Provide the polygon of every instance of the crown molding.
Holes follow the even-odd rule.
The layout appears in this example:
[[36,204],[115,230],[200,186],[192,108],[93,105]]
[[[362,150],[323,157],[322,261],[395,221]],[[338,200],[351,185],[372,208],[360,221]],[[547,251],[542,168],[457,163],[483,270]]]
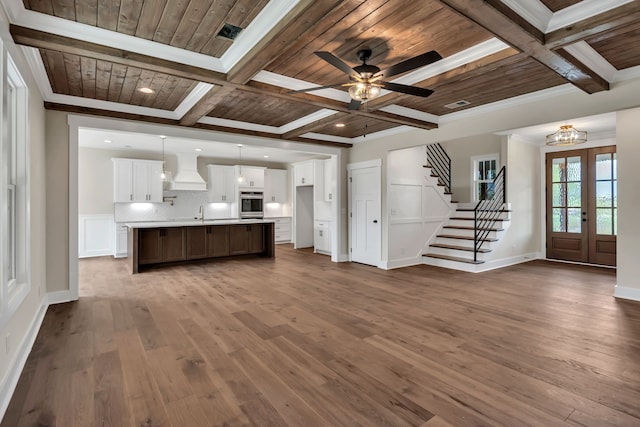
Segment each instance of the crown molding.
[[[575,23],[619,7],[636,0],[584,0],[569,7],[563,9],[553,14],[546,27],[542,30],[547,33],[560,29]],[[507,0],[510,2],[517,0]]]
[[415,119],[434,123],[438,124],[440,117],[436,115],[413,109],[394,104],[384,107],[380,108],[379,111],[387,112],[401,116]]

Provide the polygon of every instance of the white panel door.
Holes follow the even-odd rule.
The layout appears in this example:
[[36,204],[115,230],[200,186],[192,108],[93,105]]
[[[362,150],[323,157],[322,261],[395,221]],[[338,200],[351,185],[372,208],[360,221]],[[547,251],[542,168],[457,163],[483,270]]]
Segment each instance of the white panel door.
[[350,168],[349,175],[350,206],[351,260],[369,265],[378,266],[381,255],[381,176],[380,165],[360,168]]

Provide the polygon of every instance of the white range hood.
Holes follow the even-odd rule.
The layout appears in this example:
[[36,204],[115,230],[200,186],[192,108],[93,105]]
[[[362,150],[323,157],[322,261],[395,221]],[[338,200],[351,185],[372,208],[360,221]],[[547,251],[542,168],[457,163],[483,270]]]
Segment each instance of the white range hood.
[[197,170],[197,154],[193,153],[177,153],[177,171],[171,182],[170,187],[171,190],[205,191],[207,190],[206,182],[199,174]]

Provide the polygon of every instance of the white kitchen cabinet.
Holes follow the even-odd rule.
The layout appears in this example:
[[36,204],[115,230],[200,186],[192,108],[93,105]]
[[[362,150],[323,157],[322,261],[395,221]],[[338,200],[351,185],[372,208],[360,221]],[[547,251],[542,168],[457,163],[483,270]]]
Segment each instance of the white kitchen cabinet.
[[286,170],[270,169],[266,169],[265,172],[264,195],[264,203],[287,203],[288,171]]
[[330,225],[329,221],[315,221],[314,230],[314,251],[318,253],[331,254],[331,246]]
[[216,203],[232,203],[236,201],[236,185],[235,171],[233,166],[215,165],[208,165],[208,186],[209,202]]
[[243,179],[241,183],[238,179],[238,188],[243,189],[264,189],[265,181],[265,167],[243,166],[235,166],[236,170],[236,177],[238,178],[242,175]]
[[274,239],[275,243],[289,243],[291,240],[291,217],[281,217],[279,218],[268,218],[275,222],[274,227]]
[[324,161],[324,201],[329,202],[333,201],[334,194],[335,190],[335,172],[334,163],[333,159],[328,159]]
[[295,186],[303,186],[314,185],[314,161],[310,161],[301,163],[294,165],[294,178]]
[[116,246],[114,256],[116,258],[128,257],[128,230],[125,224],[120,223],[116,223]]
[[114,202],[118,203],[125,202],[147,202],[162,203],[162,161],[127,159],[114,158]]

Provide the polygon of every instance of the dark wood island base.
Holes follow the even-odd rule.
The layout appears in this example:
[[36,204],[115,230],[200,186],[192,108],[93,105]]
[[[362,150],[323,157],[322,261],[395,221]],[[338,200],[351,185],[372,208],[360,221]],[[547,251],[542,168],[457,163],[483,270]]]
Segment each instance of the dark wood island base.
[[249,223],[241,221],[236,223],[226,224],[209,224],[205,222],[196,222],[192,225],[140,226],[130,225],[128,231],[128,241],[131,270],[134,275],[145,269],[164,264],[208,260],[219,258],[253,254],[266,257],[274,258],[275,254],[274,223],[266,221]]

